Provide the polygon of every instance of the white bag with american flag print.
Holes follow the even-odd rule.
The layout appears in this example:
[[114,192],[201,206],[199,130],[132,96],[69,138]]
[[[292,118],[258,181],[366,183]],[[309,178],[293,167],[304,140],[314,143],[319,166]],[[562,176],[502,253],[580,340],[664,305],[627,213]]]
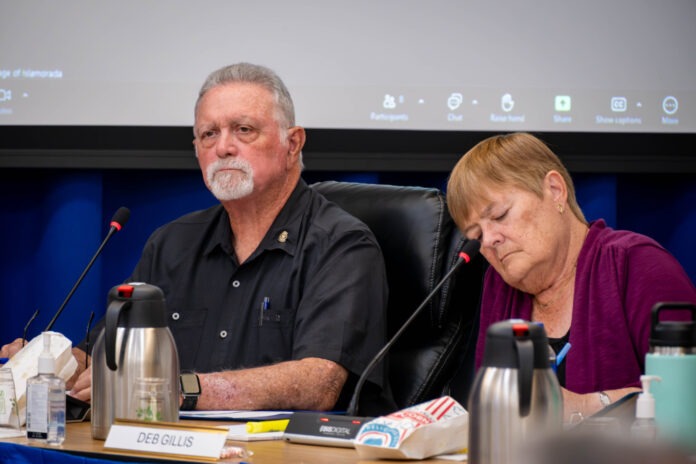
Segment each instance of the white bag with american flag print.
[[423,459],[437,455],[455,452],[464,452],[468,444],[468,434],[469,414],[459,403],[449,396],[445,396],[401,410],[386,416],[379,417],[363,425],[354,440],[355,447],[361,459]]

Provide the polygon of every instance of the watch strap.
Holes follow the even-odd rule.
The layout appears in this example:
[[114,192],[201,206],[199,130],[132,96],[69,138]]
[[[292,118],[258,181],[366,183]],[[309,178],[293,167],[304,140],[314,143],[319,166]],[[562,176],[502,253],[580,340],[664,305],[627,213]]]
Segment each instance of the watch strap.
[[184,395],[180,410],[187,411],[195,410],[195,408],[197,404],[198,399],[198,395]]

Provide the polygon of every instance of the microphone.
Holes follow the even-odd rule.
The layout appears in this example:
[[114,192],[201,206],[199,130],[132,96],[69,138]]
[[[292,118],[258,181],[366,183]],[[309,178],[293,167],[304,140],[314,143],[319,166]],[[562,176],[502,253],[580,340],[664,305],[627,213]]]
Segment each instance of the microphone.
[[405,331],[437,293],[440,289],[463,264],[468,263],[477,255],[480,249],[480,241],[471,239],[467,241],[459,253],[455,262],[449,270],[398,330],[369,363],[362,373],[357,382],[345,416],[305,412],[294,412],[283,435],[287,440],[303,443],[348,447],[353,447],[353,441],[362,424],[371,418],[358,417],[358,401],[363,386],[368,376]]
[[390,349],[436,294],[444,283],[448,281],[454,272],[456,272],[462,264],[470,262],[472,258],[476,256],[480,248],[480,242],[476,240],[468,240],[459,253],[455,262],[446,274],[426,297],[388,342],[375,356],[364,370],[357,383],[352,397],[347,410],[348,415],[358,415],[358,401],[363,386],[366,380],[369,375]]
[[100,254],[106,244],[115,233],[121,230],[130,218],[130,210],[125,207],[120,207],[114,214],[111,220],[109,231],[94,255],[75,283],[71,290],[46,328],[45,331],[50,331],[56,321],[80,284],[92,266],[96,259]]
[[22,347],[24,347],[26,343],[27,333],[30,326],[35,319],[38,315],[39,314],[39,310],[38,307],[27,323],[24,328],[22,339]]

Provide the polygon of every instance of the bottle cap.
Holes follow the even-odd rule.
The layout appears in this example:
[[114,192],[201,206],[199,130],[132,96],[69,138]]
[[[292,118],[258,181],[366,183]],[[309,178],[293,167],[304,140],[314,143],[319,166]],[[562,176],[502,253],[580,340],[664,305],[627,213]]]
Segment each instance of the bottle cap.
[[38,364],[38,374],[55,374],[55,360],[51,353],[51,333],[45,332],[41,335],[43,336],[44,348],[42,352],[39,357]]
[[655,416],[655,401],[654,397],[650,392],[650,383],[654,380],[661,381],[660,376],[648,375],[641,375],[640,379],[642,384],[643,391],[639,395],[636,404],[636,418],[642,418],[653,419]]
[[[652,324],[649,342],[651,347],[696,347],[696,304],[681,302],[661,302],[653,305],[651,317]],[[691,320],[685,321],[666,321],[660,319],[661,312],[674,311],[679,311],[684,312],[685,309],[691,312]]]

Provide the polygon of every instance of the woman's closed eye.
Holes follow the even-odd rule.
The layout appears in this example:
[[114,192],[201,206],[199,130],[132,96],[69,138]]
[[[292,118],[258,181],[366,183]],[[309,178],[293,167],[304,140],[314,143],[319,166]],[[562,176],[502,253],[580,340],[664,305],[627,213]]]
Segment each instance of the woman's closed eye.
[[498,221],[505,219],[509,211],[509,209],[506,209],[503,213],[497,216],[493,217],[493,220]]

